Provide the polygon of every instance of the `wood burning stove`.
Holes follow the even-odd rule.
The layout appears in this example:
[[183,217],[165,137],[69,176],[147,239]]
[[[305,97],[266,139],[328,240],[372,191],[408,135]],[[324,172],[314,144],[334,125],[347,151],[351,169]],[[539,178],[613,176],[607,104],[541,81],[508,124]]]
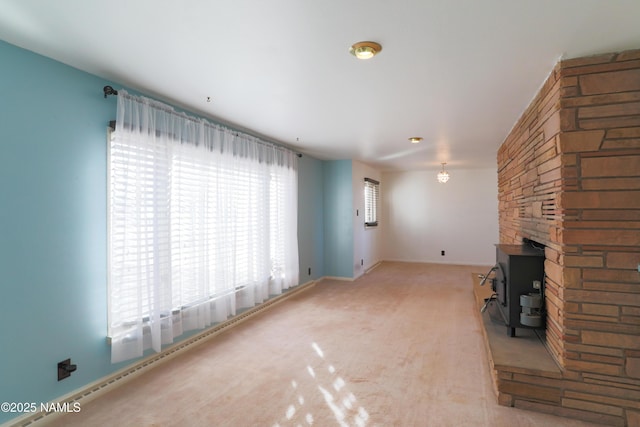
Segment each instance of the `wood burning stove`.
[[544,315],[544,246],[528,240],[526,244],[514,245],[500,244],[496,245],[496,264],[487,275],[482,277],[484,282],[491,272],[495,272],[495,277],[491,279],[494,296],[496,303],[497,311],[507,327],[507,332],[511,338],[515,336],[516,328],[541,328],[545,326]]

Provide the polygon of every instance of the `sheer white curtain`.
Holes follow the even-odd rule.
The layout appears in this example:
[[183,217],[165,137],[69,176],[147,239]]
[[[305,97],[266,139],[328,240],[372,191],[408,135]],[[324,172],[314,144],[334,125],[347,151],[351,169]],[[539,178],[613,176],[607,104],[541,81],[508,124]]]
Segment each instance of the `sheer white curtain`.
[[116,129],[111,136],[109,151],[109,331],[112,343],[112,363],[141,356],[145,349],[153,348],[156,352],[185,331],[204,328],[236,314],[237,308],[254,306],[298,283],[297,212],[297,155],[291,151],[175,111],[169,106],[119,90]]

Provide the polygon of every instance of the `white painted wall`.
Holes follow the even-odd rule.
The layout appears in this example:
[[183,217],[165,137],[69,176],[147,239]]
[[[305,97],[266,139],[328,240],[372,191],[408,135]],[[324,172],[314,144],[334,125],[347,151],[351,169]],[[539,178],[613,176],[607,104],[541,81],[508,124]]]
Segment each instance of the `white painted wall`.
[[[383,231],[386,226],[383,214],[382,201],[384,197],[384,184],[381,172],[363,163],[352,161],[352,168],[353,205],[354,242],[354,265],[353,274],[354,278],[361,276],[368,269],[377,263],[382,260],[383,238]],[[379,226],[364,228],[364,177],[373,179],[381,182],[380,189],[381,206],[379,208]]]
[[[495,249],[494,244],[498,243],[499,235],[498,228],[497,173],[496,169],[449,169],[452,178],[445,184],[438,183],[436,179],[437,171],[386,172],[382,174],[382,214],[384,225],[384,242],[382,255],[383,259],[390,260],[475,265],[493,265],[495,261]],[[445,256],[441,256],[441,250],[445,250]]]

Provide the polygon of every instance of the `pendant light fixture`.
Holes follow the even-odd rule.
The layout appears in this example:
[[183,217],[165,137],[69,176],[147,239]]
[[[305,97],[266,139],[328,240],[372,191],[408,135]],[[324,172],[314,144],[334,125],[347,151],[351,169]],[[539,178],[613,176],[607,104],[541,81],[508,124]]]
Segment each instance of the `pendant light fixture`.
[[439,182],[444,184],[445,183],[449,180],[450,176],[448,172],[446,171],[445,171],[444,167],[446,164],[447,163],[442,163],[442,171],[437,174],[438,183]]

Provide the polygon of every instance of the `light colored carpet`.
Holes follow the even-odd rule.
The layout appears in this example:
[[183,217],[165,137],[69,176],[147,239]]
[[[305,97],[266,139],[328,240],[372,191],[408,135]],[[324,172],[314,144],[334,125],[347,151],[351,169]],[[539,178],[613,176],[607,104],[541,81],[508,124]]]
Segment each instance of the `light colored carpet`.
[[185,354],[165,363],[106,395],[82,406],[81,412],[54,419],[54,426],[232,426],[485,426],[589,426],[593,424],[498,405],[492,390],[490,375],[472,289],[471,272],[485,269],[478,267],[393,262],[384,264],[354,282],[326,280],[226,332]]

